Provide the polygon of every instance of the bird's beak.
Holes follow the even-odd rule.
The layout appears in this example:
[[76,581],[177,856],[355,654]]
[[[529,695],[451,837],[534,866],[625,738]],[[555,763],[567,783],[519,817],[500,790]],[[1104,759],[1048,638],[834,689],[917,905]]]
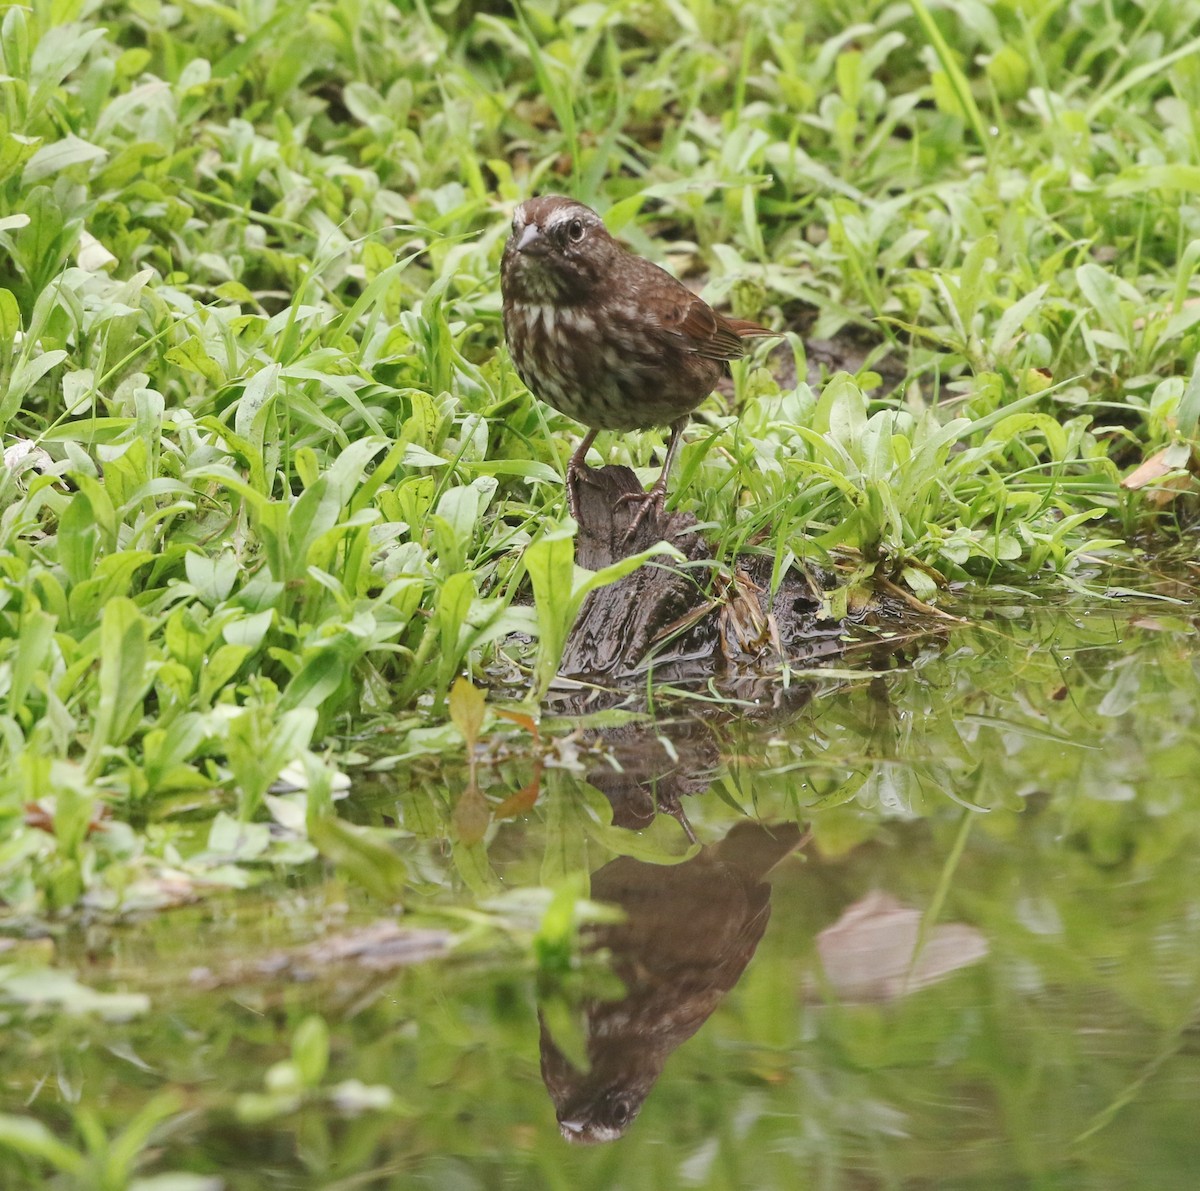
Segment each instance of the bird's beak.
[[564,1137],[573,1138],[577,1138],[583,1134],[586,1127],[586,1120],[570,1120],[560,1120],[559,1125]]
[[517,240],[515,247],[518,252],[529,252],[535,254],[544,252],[547,245],[540,228],[535,224],[530,223],[523,228]]

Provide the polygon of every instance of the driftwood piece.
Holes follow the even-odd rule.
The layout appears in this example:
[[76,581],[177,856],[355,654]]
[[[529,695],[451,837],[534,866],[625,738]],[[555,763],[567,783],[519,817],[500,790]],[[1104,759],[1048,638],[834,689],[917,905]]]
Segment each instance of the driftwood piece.
[[795,569],[785,576],[773,599],[768,596],[772,559],[756,555],[739,560],[732,574],[714,575],[714,559],[691,514],[649,510],[628,541],[629,526],[642,504],[636,498],[644,491],[633,470],[609,465],[572,481],[571,495],[579,528],[576,544],[577,563],[595,571],[665,540],[682,552],[683,563],[665,556],[589,596],[568,639],[559,672],[565,676],[596,681],[629,679],[653,664],[655,676],[665,681],[695,680],[757,663],[760,671],[765,661],[810,661],[842,651],[846,622],[821,617],[822,602],[806,576]]

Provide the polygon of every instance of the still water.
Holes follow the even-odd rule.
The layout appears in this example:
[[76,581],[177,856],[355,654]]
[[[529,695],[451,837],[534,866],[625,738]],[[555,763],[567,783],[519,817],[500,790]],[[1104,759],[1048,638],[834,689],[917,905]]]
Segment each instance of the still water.
[[146,1000],[105,1014],[8,1014],[1,1104],[114,1158],[110,1183],[6,1156],[2,1186],[124,1186],[133,1164],[147,1191],[392,1188],[818,1188],[1192,1189],[1200,1185],[1200,681],[1192,594],[1165,586],[1159,599],[1048,601],[1010,591],[976,606],[946,635],[819,676],[756,689],[740,707],[677,700],[642,718],[603,713],[542,728],[557,744],[543,766],[512,746],[483,760],[476,781],[490,804],[521,794],[478,845],[449,844],[467,772],[397,764],[358,783],[346,812],[360,822],[403,826],[409,883],[402,916],[354,883],[322,874],[131,922],[72,927],[46,945],[88,987]]

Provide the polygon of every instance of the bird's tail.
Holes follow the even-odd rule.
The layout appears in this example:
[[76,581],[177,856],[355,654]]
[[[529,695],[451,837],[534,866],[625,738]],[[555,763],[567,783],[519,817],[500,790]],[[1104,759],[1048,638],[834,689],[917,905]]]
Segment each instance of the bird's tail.
[[748,320],[726,317],[726,321],[733,330],[742,338],[772,336],[779,336],[781,332],[763,327]]
[[744,819],[736,824],[714,850],[719,859],[734,866],[755,881],[760,880],[788,855],[806,842],[810,834],[809,829],[793,822],[765,823]]

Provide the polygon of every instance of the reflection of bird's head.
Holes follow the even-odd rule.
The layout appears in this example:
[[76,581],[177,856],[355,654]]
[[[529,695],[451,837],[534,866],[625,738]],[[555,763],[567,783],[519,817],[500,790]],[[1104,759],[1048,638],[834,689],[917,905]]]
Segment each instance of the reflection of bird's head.
[[543,1079],[554,1103],[556,1116],[562,1136],[573,1144],[587,1145],[612,1141],[621,1137],[637,1117],[648,1093],[660,1074],[665,1057],[646,1047],[592,1047],[592,1068],[584,1073],[575,1067],[556,1045],[542,1018],[541,1025],[541,1062]]
[[560,1131],[565,1139],[576,1144],[593,1144],[615,1140],[621,1137],[640,1111],[641,1105],[630,1093],[616,1088],[599,1089],[584,1102],[565,1106],[557,1115]]

